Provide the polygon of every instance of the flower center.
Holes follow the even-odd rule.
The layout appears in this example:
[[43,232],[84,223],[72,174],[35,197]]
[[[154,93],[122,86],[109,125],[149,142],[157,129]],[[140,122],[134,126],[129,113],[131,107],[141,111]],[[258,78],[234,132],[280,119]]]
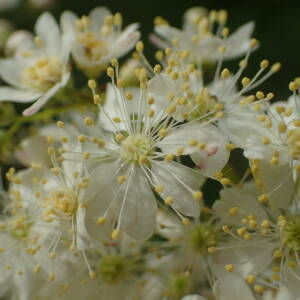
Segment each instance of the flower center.
[[76,213],[78,206],[77,199],[72,189],[58,189],[53,192],[49,197],[44,198],[44,204],[47,209],[44,215],[44,220],[48,221],[52,221],[53,217],[57,216],[59,217],[68,218],[76,214]]
[[137,134],[135,135],[131,135],[127,137],[123,140],[121,144],[122,146],[122,158],[127,161],[130,162],[135,162],[137,163],[145,160],[151,153],[153,149],[152,143],[149,137],[145,136],[141,134]]
[[12,220],[9,225],[11,228],[10,232],[11,236],[17,239],[24,239],[28,237],[30,228],[31,228],[32,224],[28,222],[27,221],[25,217],[20,217],[16,219],[14,219]]
[[83,45],[84,49],[86,55],[89,60],[94,61],[92,60],[100,61],[102,57],[104,57],[107,53],[106,44],[102,40],[98,39],[94,33],[89,31],[82,33],[79,34],[78,39],[79,43]]
[[213,247],[217,245],[217,234],[216,232],[211,225],[207,224],[199,224],[192,228],[189,234],[189,238],[190,244],[192,248],[196,253],[207,254],[207,252],[208,248]]
[[130,276],[135,274],[137,272],[138,262],[129,257],[125,257],[121,255],[117,254],[108,254],[110,255],[103,256],[99,265],[98,266],[98,272],[101,276],[101,279],[105,282],[110,284],[122,281],[128,280]]
[[62,73],[62,65],[59,59],[54,57],[52,58],[39,58],[33,66],[27,68],[23,71],[23,75],[22,79],[23,83],[27,85],[33,89],[40,92],[45,92],[55,85],[56,83],[60,81]]
[[214,96],[210,94],[210,93],[207,89],[203,88],[200,92],[199,94],[194,97],[193,97],[191,101],[188,101],[188,106],[190,109],[190,119],[197,119],[202,117],[211,111],[214,110],[215,106],[218,102],[217,98]]
[[288,140],[287,140],[289,148],[290,148],[290,152],[291,156],[295,157],[299,157],[300,155],[300,129],[293,129],[288,131]]
[[285,245],[290,249],[296,251],[300,251],[300,216],[295,216],[288,220],[286,224],[283,229],[281,237]]

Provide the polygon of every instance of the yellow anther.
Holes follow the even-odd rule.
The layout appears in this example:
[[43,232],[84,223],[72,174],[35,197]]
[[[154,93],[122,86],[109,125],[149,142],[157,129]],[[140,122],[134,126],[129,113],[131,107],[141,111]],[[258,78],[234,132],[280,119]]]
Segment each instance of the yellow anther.
[[88,79],[88,86],[91,90],[95,90],[97,86],[97,84],[95,80],[94,79],[90,79],[89,81]]
[[251,81],[248,77],[244,77],[241,82],[243,86],[244,87],[248,86]]
[[257,39],[253,38],[252,40],[251,38],[250,45],[248,45],[252,48],[255,48],[258,44],[258,43]]
[[152,97],[150,97],[147,99],[147,103],[150,105],[152,105],[155,101],[156,100]]
[[98,218],[96,223],[98,224],[96,225],[104,225],[106,221],[106,218],[104,217],[100,217]]
[[112,58],[114,59],[111,59],[111,64],[113,67],[117,67],[119,64],[117,59],[116,58]]
[[116,83],[119,88],[123,88],[125,84],[123,79],[119,78]]
[[85,117],[84,120],[85,125],[88,126],[93,126],[94,124],[94,120],[90,117]]
[[159,134],[160,138],[163,138],[167,136],[168,132],[168,130],[164,128],[163,128],[159,130]]
[[263,220],[261,224],[260,223],[261,227],[267,228],[270,227],[270,222],[267,220]]
[[290,268],[294,268],[298,265],[293,261],[288,261],[287,263]]
[[123,134],[119,133],[115,135],[115,138],[117,142],[122,142],[120,141],[124,140],[125,136]]
[[164,158],[165,161],[170,161],[174,160],[174,156],[175,158],[174,154],[166,154]]
[[246,281],[248,284],[252,284],[256,279],[256,277],[254,275],[250,274],[246,276]]
[[267,95],[267,99],[270,100],[273,98],[274,98],[274,93],[268,93]]
[[155,54],[155,58],[160,61],[162,61],[164,58],[164,54],[162,50],[158,50]]
[[34,273],[38,273],[39,272],[41,268],[40,264],[39,264],[35,266],[34,269]]
[[176,111],[176,106],[175,105],[171,105],[166,109],[166,113],[170,115],[171,114],[175,113]]
[[281,250],[279,249],[275,250],[273,253],[273,257],[276,258],[281,258],[283,254]]
[[156,64],[153,69],[153,70],[155,74],[159,74],[160,73],[162,68],[161,65],[157,64]]
[[230,73],[228,69],[226,67],[221,73],[221,75],[222,79],[226,79],[230,77]]
[[221,184],[224,185],[230,185],[231,183],[230,179],[228,178],[222,178],[220,181]]
[[96,96],[95,94],[93,98],[94,104],[98,104],[97,105],[102,103],[102,99],[101,99],[100,95],[96,94]]
[[265,203],[269,201],[269,198],[267,194],[263,194],[258,197],[258,201],[262,203]]
[[227,225],[223,225],[222,228],[222,230],[226,233],[230,232],[229,227]]
[[114,117],[113,116],[112,121],[116,123],[120,123],[123,121],[118,117]]
[[53,136],[47,136],[46,140],[47,138],[47,143],[50,145],[54,143],[55,140]]
[[262,139],[262,143],[265,145],[269,145],[270,143],[270,139],[268,137],[264,136]]
[[252,238],[252,236],[248,233],[246,233],[243,235],[243,239],[247,240],[251,240]]
[[261,60],[260,67],[262,69],[266,69],[269,65],[269,61],[267,60],[263,60],[262,62]]
[[228,37],[229,33],[229,29],[226,27],[225,28],[224,27],[222,31],[222,35],[224,38]]
[[51,173],[55,175],[59,175],[61,173],[61,169],[57,167],[53,167],[55,168],[51,168],[50,171]]
[[197,140],[193,139],[192,138],[189,142],[189,146],[193,147],[197,146],[198,143]]
[[78,142],[83,143],[87,141],[87,137],[82,135],[81,135],[77,137]]
[[225,270],[229,272],[232,272],[234,270],[234,266],[232,264],[228,264],[225,266]]
[[264,291],[264,287],[260,285],[255,285],[254,287],[254,291],[260,294],[262,294]]
[[155,115],[155,111],[151,109],[147,111],[147,115],[151,118]]
[[158,193],[162,193],[164,190],[163,186],[159,185],[156,185],[155,187],[155,191]]
[[293,81],[289,83],[289,89],[294,92],[298,90],[299,86],[298,85],[295,81]]
[[231,209],[230,207],[229,214],[232,216],[236,216],[238,212],[238,208],[236,207],[232,207]]
[[55,252],[51,252],[49,255],[50,260],[51,259],[55,259],[56,257],[56,253]]
[[112,78],[114,75],[114,69],[112,67],[108,67],[107,70],[107,75]]
[[173,197],[169,196],[164,199],[165,204],[170,205],[171,205],[175,202],[174,201]]
[[265,96],[263,92],[259,91],[256,93],[256,97],[261,100],[265,98]]
[[143,52],[144,50],[144,45],[142,41],[138,41],[136,44],[136,51],[139,52]]
[[116,229],[114,230],[113,230],[111,234],[111,238],[114,240],[118,239],[118,238],[120,235],[120,230]]
[[95,280],[97,276],[95,271],[90,271],[89,274],[89,276],[91,280]]
[[118,181],[121,185],[123,183],[127,180],[127,176],[123,175],[122,175],[118,177]]
[[206,148],[206,144],[204,143],[199,143],[198,148],[200,150],[204,150]]
[[231,151],[235,149],[236,147],[236,145],[232,143],[228,143],[226,146],[226,149],[229,151]]
[[207,250],[209,254],[213,254],[216,253],[217,249],[214,247],[209,247]]
[[49,274],[48,279],[49,282],[53,282],[55,279],[55,275],[53,274]]
[[184,151],[184,148],[182,147],[178,148],[176,151],[176,155],[179,156],[183,155]]
[[242,236],[246,234],[247,232],[245,227],[240,227],[242,228],[238,228],[236,231],[239,236]]
[[274,73],[279,71],[281,68],[281,63],[278,62],[278,63],[273,64],[271,68],[272,72],[274,72]]
[[87,160],[88,159],[90,158],[90,153],[86,152],[85,151],[82,155],[83,158]]
[[56,123],[57,127],[62,128],[66,127],[65,126],[64,122],[60,121],[59,121]]
[[189,226],[191,223],[189,219],[188,218],[184,218],[181,220],[183,225]]
[[279,162],[279,158],[277,157],[272,157],[270,161],[271,164],[273,165],[277,165]]
[[133,94],[130,92],[126,92],[125,97],[127,100],[131,101],[133,98]]
[[61,137],[60,138],[61,142],[64,143],[68,143],[69,141],[69,139],[67,137],[63,136]]
[[203,199],[203,195],[202,191],[198,190],[199,191],[195,191],[193,194],[193,198],[197,200],[197,201],[201,201]]

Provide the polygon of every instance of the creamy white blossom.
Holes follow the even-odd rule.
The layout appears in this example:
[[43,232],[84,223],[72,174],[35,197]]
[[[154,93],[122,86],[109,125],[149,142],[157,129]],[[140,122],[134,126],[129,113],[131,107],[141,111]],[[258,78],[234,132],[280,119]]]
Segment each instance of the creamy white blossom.
[[120,13],[112,15],[108,9],[104,7],[97,7],[90,12],[89,16],[84,16],[79,18],[73,13],[69,11],[64,12],[62,16],[62,20],[64,28],[75,36],[75,41],[72,47],[72,55],[78,66],[90,76],[98,76],[107,66],[112,58],[118,58],[124,55],[133,48],[140,36],[138,29],[138,24],[134,23],[122,30],[122,17]]
[[22,42],[18,43],[16,52],[20,54],[9,58],[0,59],[0,76],[9,86],[0,87],[0,101],[10,101],[22,103],[26,103],[36,101],[30,107],[23,111],[24,115],[28,116],[33,114],[40,110],[56,92],[67,84],[70,76],[70,67],[68,63],[69,59],[70,47],[72,43],[72,36],[68,31],[62,34],[55,20],[52,15],[48,13],[44,13],[38,19],[35,26],[36,37],[34,38],[29,35],[26,43]]

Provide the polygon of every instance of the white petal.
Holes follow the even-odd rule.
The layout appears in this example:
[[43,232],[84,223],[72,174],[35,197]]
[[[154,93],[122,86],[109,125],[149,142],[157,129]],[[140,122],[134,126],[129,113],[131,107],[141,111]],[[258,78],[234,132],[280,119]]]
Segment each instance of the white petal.
[[12,58],[9,58],[5,59],[1,59],[0,62],[0,75],[3,80],[10,85],[11,85],[18,88],[25,89],[28,87],[22,83],[22,75],[24,68],[28,67],[28,62],[24,59],[16,58],[10,59]]
[[218,300],[237,300],[241,299],[246,300],[255,300],[255,298],[252,293],[250,289],[245,282],[244,279],[237,275],[228,273],[229,274],[226,274],[214,284],[214,294]]
[[90,26],[92,31],[96,32],[100,32],[99,31],[104,22],[105,17],[111,14],[109,10],[105,7],[96,7],[91,11],[89,15],[91,22]]
[[[260,223],[264,220],[268,218],[267,214],[263,208],[257,200],[257,190],[254,182],[247,182],[241,187],[232,187],[223,189],[220,193],[220,200],[218,200],[214,203],[213,208],[216,212],[218,216],[222,219],[223,224],[232,225],[230,224],[240,225],[240,220],[243,218],[253,214],[257,217],[257,222]],[[238,208],[237,215],[233,216],[229,214],[229,210],[234,207]]]
[[78,248],[78,249],[82,250],[86,249],[91,246],[92,242],[92,241],[87,231],[85,222],[86,220],[86,208],[79,206],[76,213],[77,236],[76,237],[77,239],[76,244]]
[[[131,237],[137,240],[145,240],[151,236],[154,230],[156,222],[156,215],[157,209],[156,200],[148,182],[146,176],[143,171],[140,167],[135,167],[128,181],[130,180],[128,191],[124,200],[123,200],[121,196],[121,200],[125,201],[124,211],[123,212],[121,222],[121,228],[124,228],[127,234]],[[123,193],[120,194],[123,196]]]
[[38,98],[41,94],[36,92],[20,90],[8,87],[0,87],[0,102],[3,101],[7,101],[23,103],[32,102]]
[[60,31],[57,23],[53,16],[49,13],[45,12],[38,18],[35,27],[36,34],[42,39],[42,47],[46,52],[49,57],[54,56],[59,57],[61,49],[61,40]]
[[203,296],[195,295],[189,295],[184,297],[180,300],[205,300],[208,298],[201,297]]
[[192,216],[197,217],[200,213],[200,205],[198,201],[193,198],[193,191],[198,190],[202,185],[205,179],[200,173],[192,169],[175,162],[154,162],[152,167],[152,171],[155,177],[153,179],[155,184],[163,186],[164,190],[161,195],[164,199],[169,196],[173,197],[174,202],[172,206],[183,214],[188,216]]

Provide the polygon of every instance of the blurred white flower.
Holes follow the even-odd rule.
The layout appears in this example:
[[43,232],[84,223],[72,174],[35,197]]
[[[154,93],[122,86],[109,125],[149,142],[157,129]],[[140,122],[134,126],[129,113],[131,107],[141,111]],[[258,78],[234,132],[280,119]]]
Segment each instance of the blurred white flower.
[[221,58],[224,59],[230,59],[238,57],[245,54],[249,49],[249,44],[254,27],[254,23],[250,22],[242,26],[236,31],[230,35],[227,27],[225,27],[227,19],[227,13],[225,10],[206,12],[203,8],[197,7],[187,11],[184,17],[184,23],[182,31],[169,25],[163,20],[159,19],[155,28],[155,31],[162,39],[156,36],[152,36],[152,40],[158,47],[163,48],[171,47],[180,50],[187,50],[191,52],[190,59],[191,62],[200,63],[207,61],[215,61]]
[[131,24],[122,31],[122,17],[120,13],[117,13],[113,15],[104,7],[97,7],[90,12],[89,16],[84,16],[79,19],[75,14],[69,11],[64,12],[62,16],[63,27],[69,32],[72,32],[75,37],[75,42],[72,48],[72,55],[79,68],[83,70],[91,77],[96,77],[106,68],[112,58],[117,58],[122,56],[132,49],[140,37],[140,33],[137,30],[139,24]]
[[[24,116],[29,116],[35,113],[42,108],[57,91],[67,84],[70,76],[70,68],[68,64],[70,50],[72,42],[72,35],[66,32],[62,36],[56,22],[50,13],[44,13],[38,19],[35,27],[36,37],[31,39],[24,44],[17,42],[16,51],[17,55],[11,58],[5,58],[0,60],[0,75],[4,81],[12,86],[0,87],[0,101],[10,101],[24,103],[36,101],[30,107],[23,111]],[[29,43],[31,47],[28,47]]]

